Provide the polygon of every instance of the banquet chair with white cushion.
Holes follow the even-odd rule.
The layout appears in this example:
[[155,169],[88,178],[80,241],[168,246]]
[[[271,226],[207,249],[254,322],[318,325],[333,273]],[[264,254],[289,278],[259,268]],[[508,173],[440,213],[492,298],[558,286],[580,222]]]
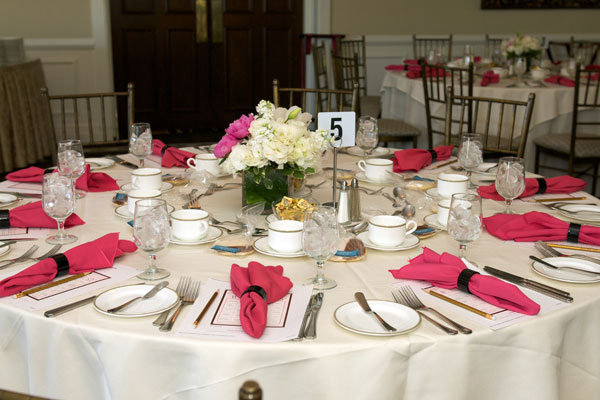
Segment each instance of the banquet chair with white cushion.
[[450,61],[452,56],[452,34],[448,35],[448,37],[436,37],[418,38],[414,33],[412,37],[413,53],[413,57],[418,60],[422,59],[426,59],[430,51],[433,50],[437,54],[441,54],[442,59],[437,61],[445,63]]

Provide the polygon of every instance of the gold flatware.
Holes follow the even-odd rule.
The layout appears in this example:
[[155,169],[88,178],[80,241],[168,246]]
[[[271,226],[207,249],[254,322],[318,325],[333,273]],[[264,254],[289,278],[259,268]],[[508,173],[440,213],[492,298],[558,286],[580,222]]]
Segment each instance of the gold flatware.
[[584,197],[564,197],[562,198],[553,198],[539,199],[535,199],[536,202],[541,202],[539,203],[548,202],[569,201],[574,201],[585,200],[588,198]]
[[56,286],[60,285],[64,283],[78,279],[91,273],[91,272],[87,272],[74,275],[55,281],[44,284],[35,288],[29,289],[15,294],[15,298],[20,298],[28,295],[34,293]]
[[220,290],[216,290],[200,313],[193,323],[196,329],[201,320],[212,304],[218,295],[219,291]]
[[574,246],[566,245],[551,243],[545,243],[550,247],[566,249],[584,251],[599,253],[600,253],[600,249],[591,248],[587,248],[578,246]]
[[452,304],[474,313],[491,320],[494,320],[494,315],[490,314],[468,305],[454,299],[450,298],[430,289],[424,289],[425,292],[433,296]]
[[451,160],[453,161],[449,161],[445,163],[438,165],[432,168],[433,169],[438,169],[443,167],[454,163],[458,161],[456,160]]

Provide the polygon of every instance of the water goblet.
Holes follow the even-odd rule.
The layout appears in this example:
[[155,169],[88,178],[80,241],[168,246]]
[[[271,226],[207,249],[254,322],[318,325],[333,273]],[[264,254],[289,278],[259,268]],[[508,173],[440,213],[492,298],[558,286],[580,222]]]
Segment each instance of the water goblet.
[[461,137],[461,141],[458,152],[458,159],[459,163],[466,171],[468,176],[470,177],[472,173],[483,161],[483,147],[480,134],[474,133],[464,133]]
[[[58,143],[57,159],[58,163],[57,164],[60,174],[70,177],[73,181],[73,186],[75,189],[77,179],[85,172],[85,161],[83,148],[80,140],[63,140]],[[75,190],[75,195],[77,199],[85,197],[85,193]]]
[[522,82],[522,78],[525,73],[527,69],[527,65],[526,60],[524,57],[517,57],[514,61],[514,73],[516,74],[517,78],[517,86],[520,86]]
[[464,66],[468,68],[469,64],[474,63],[474,59],[471,47],[471,45],[467,44],[465,46],[463,61],[464,61]]
[[149,255],[149,265],[147,269],[136,276],[145,280],[155,280],[162,279],[170,275],[169,272],[156,266],[156,253],[166,247],[169,243],[170,229],[166,201],[162,199],[147,199],[137,201],[135,205],[134,218],[134,238],[136,245]]
[[152,137],[151,128],[149,123],[133,123],[129,129],[129,152],[139,158],[140,167],[144,167],[144,160],[148,155],[152,154]]
[[439,61],[437,57],[436,50],[432,49],[430,49],[428,53],[428,55],[426,61],[428,65],[436,65],[438,61]]
[[358,130],[356,136],[356,143],[363,151],[366,159],[370,155],[373,150],[377,147],[378,141],[378,130],[377,121],[375,118],[368,116],[363,116],[359,118]]
[[66,244],[75,242],[78,237],[66,233],[64,229],[65,220],[74,212],[75,204],[75,198],[73,181],[71,177],[57,173],[52,173],[43,175],[42,198],[42,204],[44,212],[49,216],[57,221],[58,229],[57,234],[47,237],[46,242],[50,244]]
[[512,200],[522,194],[525,188],[525,172],[524,161],[522,158],[514,157],[503,157],[499,159],[495,183],[496,190],[505,200],[506,207],[503,213],[506,214],[514,214],[511,208]]
[[319,290],[331,289],[338,285],[335,281],[324,276],[324,265],[327,259],[336,253],[339,236],[339,229],[336,212],[333,207],[325,206],[316,206],[312,212],[307,212],[304,219],[303,238],[303,248],[305,253],[316,261],[317,265],[317,275],[309,280],[305,283],[314,285],[314,289]]
[[451,237],[459,243],[459,257],[464,258],[466,254],[466,248],[467,244],[479,238],[483,229],[482,216],[482,200],[479,195],[471,193],[458,193],[452,195],[449,212],[447,226],[448,231]]

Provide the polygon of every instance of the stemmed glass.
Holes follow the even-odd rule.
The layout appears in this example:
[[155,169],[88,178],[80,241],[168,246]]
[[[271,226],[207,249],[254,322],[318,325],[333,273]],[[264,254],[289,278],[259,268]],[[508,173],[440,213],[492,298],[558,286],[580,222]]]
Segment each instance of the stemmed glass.
[[512,200],[522,194],[525,188],[525,172],[524,161],[522,158],[514,157],[502,157],[499,161],[497,169],[495,184],[496,191],[505,199],[506,208],[505,209],[504,214],[514,214],[511,208]]
[[303,245],[304,251],[307,255],[315,260],[317,264],[317,275],[305,283],[314,285],[314,289],[319,290],[331,289],[338,285],[335,281],[324,276],[324,265],[327,259],[336,253],[339,236],[339,230],[336,213],[334,207],[324,206],[316,206],[312,212],[307,212],[304,219],[303,240]]
[[356,136],[356,143],[363,151],[366,159],[370,155],[373,150],[377,147],[378,141],[378,130],[377,121],[375,118],[368,116],[363,116],[359,118],[358,130]]
[[514,71],[517,77],[517,86],[520,86],[522,82],[522,78],[525,73],[527,69],[526,59],[523,57],[517,57],[514,62]]
[[156,260],[156,253],[166,247],[169,243],[170,229],[166,201],[162,199],[146,199],[144,200],[139,200],[135,203],[134,220],[134,237],[136,245],[149,254],[149,266],[145,271],[137,275],[138,278],[146,280],[155,280],[165,278],[171,274],[164,269],[157,268],[155,264]]
[[463,57],[464,62],[464,66],[468,68],[469,64],[474,63],[474,60],[472,52],[471,45],[467,44],[465,46],[464,55],[464,59]]
[[471,176],[473,170],[475,170],[483,161],[483,146],[481,140],[481,135],[476,133],[464,133],[461,137],[461,141],[458,152],[458,159],[459,163],[467,172],[467,176]]
[[[58,143],[57,160],[58,158],[58,169],[60,174],[70,177],[73,181],[73,187],[75,188],[77,179],[85,172],[85,161],[83,148],[80,140],[63,140]],[[80,198],[85,197],[85,194],[74,189],[76,198]]]
[[470,193],[458,193],[451,196],[451,200],[447,226],[448,231],[451,237],[459,243],[459,257],[464,258],[466,254],[466,244],[479,238],[481,234],[483,225],[482,220],[482,200],[479,195]]
[[75,242],[78,237],[66,233],[64,229],[65,220],[74,212],[75,204],[74,184],[70,176],[63,175],[59,173],[52,173],[43,175],[42,200],[43,211],[49,216],[57,221],[58,229],[57,234],[47,237],[46,242],[50,244],[66,244]]
[[140,159],[140,167],[144,167],[144,160],[148,155],[152,154],[152,137],[151,128],[149,123],[135,123],[130,126],[129,133],[129,152]]

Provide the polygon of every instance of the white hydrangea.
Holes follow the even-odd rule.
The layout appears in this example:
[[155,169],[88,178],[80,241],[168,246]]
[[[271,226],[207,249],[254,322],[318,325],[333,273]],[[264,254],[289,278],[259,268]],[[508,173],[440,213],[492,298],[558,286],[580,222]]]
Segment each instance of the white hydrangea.
[[541,47],[539,39],[535,37],[529,35],[525,36],[519,34],[514,37],[507,40],[502,41],[501,47],[503,55],[508,58],[512,58],[522,56],[533,56],[537,55],[541,51]]

